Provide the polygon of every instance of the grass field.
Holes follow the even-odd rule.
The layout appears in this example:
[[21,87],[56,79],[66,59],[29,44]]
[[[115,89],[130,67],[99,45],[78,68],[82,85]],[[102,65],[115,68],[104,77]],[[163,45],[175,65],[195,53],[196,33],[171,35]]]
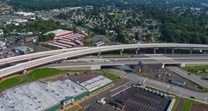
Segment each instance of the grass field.
[[208,106],[207,104],[201,103],[197,101],[192,100],[187,98],[184,98],[184,103],[182,109],[182,111],[190,111],[190,109],[192,104],[202,104],[206,106]]
[[120,77],[114,74],[113,74],[103,71],[103,74],[108,78],[116,82],[122,82],[123,80],[124,79]]
[[206,70],[208,70],[208,66],[187,66],[184,68],[182,68],[189,72],[196,74],[198,74],[198,71],[201,72],[199,74],[206,74],[207,73]]
[[114,18],[118,19],[122,19],[126,16],[124,14],[120,13],[116,13],[114,16]]
[[5,80],[1,82],[0,83],[0,91],[10,88],[23,83],[24,82],[24,78],[21,76],[16,76],[18,77],[13,77]]
[[62,74],[70,71],[68,70],[63,70],[48,68],[41,68],[43,69],[39,69],[35,70],[28,74],[28,78],[32,80],[30,81],[39,80],[37,79],[47,78],[48,77],[57,75]]

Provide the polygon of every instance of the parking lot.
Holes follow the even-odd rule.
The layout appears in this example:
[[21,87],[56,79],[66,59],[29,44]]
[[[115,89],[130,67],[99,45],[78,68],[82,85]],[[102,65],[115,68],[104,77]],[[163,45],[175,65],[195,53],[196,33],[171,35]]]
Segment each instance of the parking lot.
[[162,94],[154,94],[149,91],[142,89],[133,87],[129,89],[114,97],[116,101],[123,104],[125,108],[125,111],[163,111],[167,110],[168,104],[169,106],[170,99],[166,97],[162,96]]

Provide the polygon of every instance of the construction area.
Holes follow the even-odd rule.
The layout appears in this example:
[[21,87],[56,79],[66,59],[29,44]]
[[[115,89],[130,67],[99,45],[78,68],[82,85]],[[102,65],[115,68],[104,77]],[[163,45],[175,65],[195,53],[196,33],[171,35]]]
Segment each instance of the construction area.
[[[106,88],[113,85],[113,81],[107,78],[100,73],[68,73],[63,76],[52,78],[34,82],[26,85],[10,89],[7,90],[1,93],[0,98],[0,105],[1,103],[0,110],[3,111],[12,111],[16,110],[21,111],[37,111],[35,110],[41,111],[39,110],[54,111],[60,109],[64,109],[69,106],[71,106],[76,103],[76,101],[80,100],[86,97],[91,95],[96,92]],[[59,78],[61,79],[56,79]]]

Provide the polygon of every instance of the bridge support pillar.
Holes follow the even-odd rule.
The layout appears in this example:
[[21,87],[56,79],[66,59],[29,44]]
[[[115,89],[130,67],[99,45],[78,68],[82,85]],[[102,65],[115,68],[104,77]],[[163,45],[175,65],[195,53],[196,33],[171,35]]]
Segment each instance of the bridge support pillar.
[[26,74],[26,70],[24,70],[23,73],[24,76]]
[[154,48],[153,51],[154,54],[156,54],[156,50],[159,48]]
[[174,54],[175,50],[175,48],[172,48],[171,51],[172,54]]
[[120,50],[120,55],[123,55],[123,49]]
[[101,54],[101,52],[99,52],[98,55],[99,57]]
[[190,48],[190,52],[188,53],[192,54],[193,50],[193,48]]
[[140,49],[138,49],[140,48],[136,49],[136,55],[138,55],[138,53]]

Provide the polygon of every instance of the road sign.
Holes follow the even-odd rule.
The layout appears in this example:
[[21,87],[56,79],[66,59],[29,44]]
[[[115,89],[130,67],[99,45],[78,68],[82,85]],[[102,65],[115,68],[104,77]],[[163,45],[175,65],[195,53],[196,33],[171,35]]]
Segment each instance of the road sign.
[[143,67],[143,63],[140,61],[139,62],[139,66],[142,67]]

